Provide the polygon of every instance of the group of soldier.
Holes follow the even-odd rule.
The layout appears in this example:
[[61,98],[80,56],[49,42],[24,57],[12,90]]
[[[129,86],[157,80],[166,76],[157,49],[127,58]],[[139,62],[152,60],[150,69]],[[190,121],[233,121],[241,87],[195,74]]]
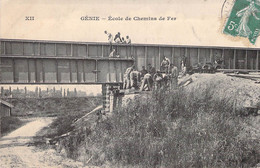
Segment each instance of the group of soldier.
[[177,67],[173,65],[167,57],[163,57],[163,59],[160,66],[160,70],[156,71],[154,67],[153,68],[149,63],[146,71],[145,66],[142,66],[142,70],[141,71],[137,71],[134,64],[131,67],[127,68],[124,74],[124,78],[123,89],[132,89],[132,88],[136,90],[138,89],[141,91],[146,91],[157,90],[163,88],[168,88],[173,89],[177,88],[178,84],[178,78],[179,74],[178,69]]

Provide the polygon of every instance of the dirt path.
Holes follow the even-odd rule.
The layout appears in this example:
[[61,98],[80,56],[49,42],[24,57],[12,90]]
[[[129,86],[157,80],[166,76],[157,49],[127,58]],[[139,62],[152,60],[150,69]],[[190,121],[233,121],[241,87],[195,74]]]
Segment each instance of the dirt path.
[[29,143],[32,142],[32,138],[36,135],[36,133],[44,127],[49,125],[53,119],[49,118],[38,118],[28,123],[20,128],[5,136],[0,139],[0,167],[3,168],[41,168],[56,167],[60,168],[67,167],[84,167],[82,163],[71,160],[58,155],[55,150],[51,149],[41,150],[33,146],[29,146]]

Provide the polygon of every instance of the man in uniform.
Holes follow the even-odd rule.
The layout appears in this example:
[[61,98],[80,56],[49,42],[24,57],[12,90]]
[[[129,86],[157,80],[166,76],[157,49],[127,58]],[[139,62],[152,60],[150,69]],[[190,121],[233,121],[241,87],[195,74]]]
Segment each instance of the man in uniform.
[[169,75],[170,79],[170,89],[176,89],[178,85],[178,74],[179,76],[178,68],[172,64],[170,64],[170,73],[169,71],[170,75],[169,73],[170,77]]
[[185,76],[187,71],[186,63],[187,61],[187,59],[184,55],[181,62],[181,64],[182,76]]
[[140,89],[140,91],[144,91],[147,86],[147,88],[148,91],[152,90],[152,85],[153,81],[152,76],[150,73],[146,73],[143,78],[142,83]]
[[133,66],[130,67],[126,69],[125,73],[124,74],[123,89],[129,89],[130,87],[130,74],[135,68],[134,64]]
[[126,42],[127,44],[131,44],[131,40],[128,35],[127,37],[126,35]]
[[149,63],[147,68],[148,72],[149,73],[150,73],[152,77],[153,77],[156,72],[155,68],[150,65],[152,64]]
[[154,85],[154,90],[160,89],[161,87],[163,82],[163,78],[162,73],[158,70],[157,70],[153,77]]
[[107,32],[108,31],[104,31],[104,32],[108,37],[108,41],[110,45],[110,52],[112,52],[112,46],[113,38],[112,34]]
[[146,74],[149,72],[145,69],[145,66],[142,66],[141,75],[142,79],[145,75]]
[[138,83],[142,82],[141,81],[141,72],[134,70],[132,72],[131,70],[130,77],[130,87],[136,89],[138,89]]
[[122,43],[122,38],[121,40],[120,32],[118,32],[115,36],[114,40],[116,44],[117,43]]
[[166,57],[164,55],[163,60],[161,63],[161,71],[167,73],[168,73],[168,72],[170,65],[170,60]]

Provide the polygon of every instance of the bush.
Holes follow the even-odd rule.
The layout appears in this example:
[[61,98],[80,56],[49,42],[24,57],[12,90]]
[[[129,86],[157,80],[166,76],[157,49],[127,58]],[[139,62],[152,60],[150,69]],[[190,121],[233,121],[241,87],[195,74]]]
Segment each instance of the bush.
[[217,98],[212,96],[214,92],[214,86],[207,85],[198,90],[179,90],[171,92],[155,92],[150,96],[143,96],[131,101],[129,105],[123,109],[115,111],[113,117],[99,123],[89,136],[86,137],[84,143],[87,143],[86,149],[87,157],[92,157],[91,163],[99,166],[108,162],[114,165],[128,165],[146,167],[246,167],[255,166],[260,160],[259,143],[258,141],[244,139],[239,136],[242,129],[240,125],[241,119],[239,116],[239,111],[234,105],[234,101],[224,98]]
[[2,135],[4,135],[11,132],[12,131],[20,127],[26,123],[27,122],[22,121],[19,119],[15,117],[3,117],[1,120],[1,131]]
[[[52,124],[48,127],[43,130],[42,133],[38,133],[40,134],[44,134],[45,137],[52,138],[67,133],[73,130],[72,123],[86,114],[91,111],[96,107],[100,105],[101,99],[100,97],[96,97],[92,98],[80,98],[62,99],[62,104],[61,106],[63,107],[54,107],[59,109],[56,110],[59,114]],[[67,103],[63,103],[66,99]],[[61,100],[57,99],[56,101],[61,101]]]

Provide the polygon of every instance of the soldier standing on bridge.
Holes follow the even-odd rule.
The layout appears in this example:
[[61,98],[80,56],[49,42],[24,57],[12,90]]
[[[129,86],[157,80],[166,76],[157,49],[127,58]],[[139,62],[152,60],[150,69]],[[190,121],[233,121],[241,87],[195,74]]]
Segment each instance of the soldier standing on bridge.
[[111,53],[113,48],[112,47],[113,38],[112,34],[107,32],[108,31],[104,31],[104,32],[108,37],[108,41],[110,45],[110,51]]
[[123,36],[122,38],[122,44],[126,44],[126,42]]
[[115,36],[114,40],[116,44],[117,43],[122,43],[122,38],[121,40],[120,32],[118,32]]
[[130,40],[129,36],[126,36],[126,44],[131,44],[131,38]]
[[129,89],[130,87],[130,74],[135,68],[134,64],[133,66],[130,67],[126,69],[125,73],[124,74],[123,89]]

